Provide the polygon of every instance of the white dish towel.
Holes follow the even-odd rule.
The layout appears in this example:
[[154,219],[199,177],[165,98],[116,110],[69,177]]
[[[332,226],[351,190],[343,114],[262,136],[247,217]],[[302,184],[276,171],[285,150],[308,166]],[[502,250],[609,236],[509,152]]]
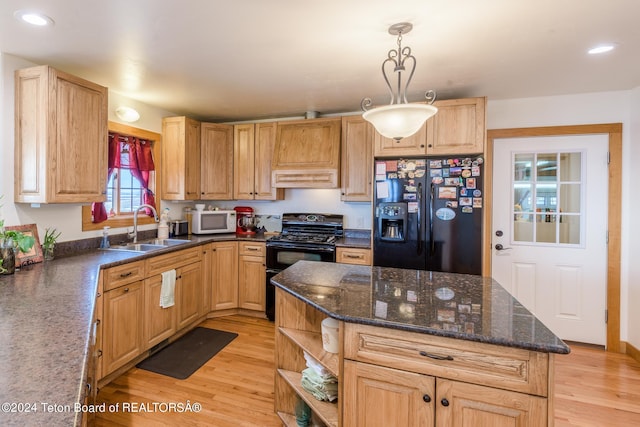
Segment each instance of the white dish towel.
[[167,308],[173,306],[175,303],[175,289],[176,273],[175,269],[173,269],[168,271],[161,273],[162,277],[162,281],[160,299],[160,306],[163,308]]

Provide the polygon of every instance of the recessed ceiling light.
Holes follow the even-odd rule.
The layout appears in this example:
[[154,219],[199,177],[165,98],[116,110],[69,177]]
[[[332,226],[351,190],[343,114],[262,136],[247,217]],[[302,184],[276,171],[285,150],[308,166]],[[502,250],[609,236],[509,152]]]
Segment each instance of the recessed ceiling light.
[[14,17],[20,20],[28,23],[32,25],[41,26],[52,26],[54,23],[53,19],[48,16],[41,13],[27,10],[19,10],[14,13]]
[[613,50],[617,46],[614,44],[603,44],[594,47],[588,50],[589,55],[590,54],[599,54],[608,52]]

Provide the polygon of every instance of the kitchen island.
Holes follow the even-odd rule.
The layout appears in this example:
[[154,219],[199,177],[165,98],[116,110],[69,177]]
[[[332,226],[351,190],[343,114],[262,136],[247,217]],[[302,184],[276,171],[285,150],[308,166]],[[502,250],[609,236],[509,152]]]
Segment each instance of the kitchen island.
[[[570,349],[494,280],[485,277],[435,272],[305,261],[300,261],[271,279],[276,287],[276,373],[275,408],[286,425],[296,425],[295,413],[301,399],[312,408],[314,416],[331,426],[412,425],[514,425],[553,426],[553,359],[555,354],[568,354]],[[301,371],[306,367],[304,353],[310,355],[338,378],[339,396],[337,403],[320,402],[300,386]],[[320,322],[327,316],[339,320],[339,354],[323,351]]]

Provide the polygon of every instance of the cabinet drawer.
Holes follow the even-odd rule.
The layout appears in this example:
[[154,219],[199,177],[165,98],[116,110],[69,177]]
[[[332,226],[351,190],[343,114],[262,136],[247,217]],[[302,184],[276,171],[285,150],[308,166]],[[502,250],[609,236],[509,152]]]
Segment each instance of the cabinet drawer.
[[150,277],[168,270],[177,268],[202,260],[203,247],[194,247],[192,248],[169,253],[151,258],[146,261],[147,271],[146,277]]
[[264,257],[266,253],[265,243],[249,242],[244,242],[240,241],[239,244],[239,255],[243,255],[260,256]]
[[336,262],[341,263],[351,264],[366,265],[371,265],[371,249],[341,248],[336,248]]
[[450,379],[543,396],[548,395],[548,381],[549,359],[548,354],[513,348],[378,327],[345,323],[344,350],[345,358]]
[[144,279],[144,261],[138,261],[110,268],[104,271],[104,275],[106,279],[104,287],[105,292],[119,287],[125,284]]

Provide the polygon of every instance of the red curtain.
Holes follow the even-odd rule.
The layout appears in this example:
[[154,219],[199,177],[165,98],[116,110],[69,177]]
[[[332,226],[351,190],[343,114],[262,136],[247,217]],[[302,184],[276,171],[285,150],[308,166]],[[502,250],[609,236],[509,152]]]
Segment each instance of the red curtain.
[[[155,208],[155,201],[153,192],[149,188],[149,182],[150,172],[154,170],[154,165],[151,146],[150,142],[133,137],[129,145],[129,168],[133,176],[137,178],[143,188],[143,203],[151,205]],[[148,208],[145,208],[147,215],[153,215],[152,211]]]
[[[155,170],[152,153],[151,142],[133,137],[124,137],[115,133],[109,133],[108,155],[108,169],[107,182],[108,182],[115,168],[129,168],[132,174],[140,183],[143,189],[143,203],[148,204],[155,207],[155,201],[153,192],[149,188],[149,184],[150,172]],[[107,220],[109,217],[103,202],[97,202],[92,204],[92,214],[94,223],[99,223]],[[122,143],[127,145],[129,153],[129,165],[121,165]],[[151,209],[145,209],[148,215],[152,215]]]

